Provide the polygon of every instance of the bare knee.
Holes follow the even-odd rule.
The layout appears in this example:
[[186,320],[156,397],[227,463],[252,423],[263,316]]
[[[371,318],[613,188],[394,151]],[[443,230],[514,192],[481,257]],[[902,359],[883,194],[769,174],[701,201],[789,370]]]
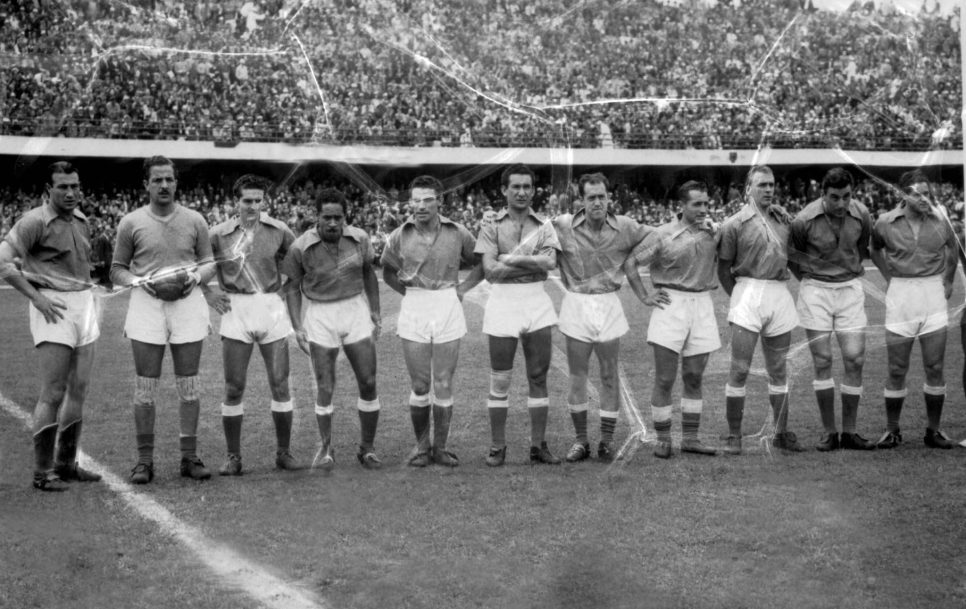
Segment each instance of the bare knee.
[[702,375],[688,372],[684,372],[682,375],[682,382],[685,389],[693,392],[696,391],[700,392],[702,385]]
[[242,399],[245,391],[245,382],[233,381],[226,381],[225,388],[225,392],[226,402],[236,403]]

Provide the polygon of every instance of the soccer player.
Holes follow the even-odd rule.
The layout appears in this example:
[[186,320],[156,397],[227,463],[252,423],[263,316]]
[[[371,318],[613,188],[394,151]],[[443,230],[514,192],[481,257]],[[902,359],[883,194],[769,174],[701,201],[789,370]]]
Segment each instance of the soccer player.
[[214,273],[208,227],[204,218],[197,212],[186,208],[175,201],[177,178],[174,162],[162,156],[154,156],[144,160],[143,169],[149,204],[125,215],[119,223],[111,273],[112,282],[118,287],[132,287],[124,329],[125,334],[131,341],[136,375],[134,409],[138,459],[129,479],[133,484],[148,484],[154,478],[155,402],[166,344],[170,347],[179,401],[181,476],[198,480],[210,479],[210,472],[197,454],[197,432],[200,409],[197,378],[203,342],[209,331],[208,306],[198,286],[208,282]]
[[[671,395],[680,358],[683,389],[681,404],[683,433],[680,448],[682,452],[714,456],[718,451],[701,443],[698,433],[703,405],[702,382],[709,355],[721,346],[711,293],[715,289],[716,229],[708,216],[709,198],[706,184],[691,180],[678,187],[679,215],[647,236],[626,261],[624,267],[630,286],[642,303],[656,308],[651,315],[646,337],[654,352],[655,377],[651,398],[652,417],[658,437],[654,455],[666,459],[671,456]],[[649,265],[652,288],[648,289],[637,270],[640,265]]]
[[[459,355],[460,339],[467,333],[461,302],[465,293],[482,281],[482,268],[474,251],[475,239],[465,227],[438,214],[445,188],[438,179],[424,175],[414,179],[410,186],[410,209],[412,216],[391,233],[381,259],[386,284],[403,295],[396,331],[402,340],[404,356],[411,379],[410,414],[417,443],[415,452],[408,462],[411,467],[426,467],[431,461],[451,468],[459,465],[458,457],[446,448],[453,408],[452,382]],[[458,274],[461,264],[475,266],[461,283]],[[433,427],[432,444],[429,435],[431,414]]]
[[210,236],[220,291],[203,286],[209,304],[222,314],[220,332],[222,337],[225,384],[225,399],[221,407],[223,427],[227,445],[228,459],[219,471],[219,475],[242,475],[242,465],[240,447],[248,364],[256,342],[265,364],[271,395],[271,412],[277,439],[276,468],[283,470],[296,470],[300,467],[290,452],[293,404],[289,389],[289,357],[287,336],[293,332],[281,292],[282,280],[279,266],[296,238],[286,224],[267,215],[263,210],[272,185],[267,179],[248,174],[238,179],[233,186],[237,215],[211,229]]
[[597,447],[597,457],[605,462],[613,460],[615,453],[612,442],[619,410],[618,363],[620,338],[630,329],[617,293],[622,285],[624,261],[649,230],[630,218],[609,212],[610,198],[608,179],[601,173],[582,174],[578,185],[584,208],[575,213],[558,216],[553,222],[560,245],[559,264],[561,279],[566,290],[561,307],[559,328],[566,338],[570,385],[568,405],[577,438],[565,456],[567,462],[583,461],[590,456],[587,426],[588,403],[587,388],[590,357],[596,352],[600,373],[600,441]]
[[948,219],[939,213],[933,199],[929,179],[919,170],[903,173],[898,183],[903,195],[902,204],[878,217],[872,231],[871,259],[887,281],[885,326],[889,372],[884,393],[887,429],[875,446],[879,448],[895,448],[902,440],[899,423],[902,406],[907,393],[905,382],[913,343],[918,336],[921,349],[925,378],[923,389],[927,420],[924,441],[927,447],[949,449],[955,444],[939,429],[946,390],[943,372],[948,320],[947,301],[951,295],[957,263],[958,242]]
[[803,451],[794,433],[787,430],[788,404],[788,390],[786,374],[786,357],[790,346],[791,332],[798,322],[793,300],[786,284],[790,276],[787,263],[790,216],[775,199],[775,182],[772,170],[765,165],[753,166],[747,176],[745,188],[746,204],[721,225],[718,248],[718,277],[722,286],[731,297],[728,319],[732,329],[732,354],[729,380],[726,386],[726,415],[729,431],[724,450],[727,455],[741,454],[741,428],[745,399],[745,385],[756,346],[760,335],[769,381],[768,388],[775,429],[772,441],[774,446],[793,452]]
[[[45,491],[65,491],[64,481],[99,481],[101,476],[77,466],[76,457],[82,426],[83,408],[95,353],[95,342],[99,335],[97,304],[92,294],[90,229],[88,220],[79,209],[82,197],[78,172],[69,162],[56,162],[49,167],[46,203],[27,212],[11,229],[0,243],[0,276],[29,299],[29,326],[39,358],[41,390],[33,415],[33,436],[35,463],[33,487]],[[13,262],[16,257],[22,259],[22,269],[18,270]]]
[[530,462],[535,463],[559,464],[561,460],[550,452],[545,439],[549,410],[547,379],[550,364],[552,327],[558,322],[552,302],[542,286],[550,269],[555,267],[559,243],[552,225],[536,214],[531,207],[534,194],[535,173],[525,165],[518,164],[506,168],[501,175],[502,192],[508,206],[496,215],[491,223],[482,226],[474,251],[482,255],[485,277],[494,285],[484,310],[483,333],[488,335],[491,370],[488,403],[492,443],[485,463],[494,467],[504,465],[506,454],[505,428],[508,412],[508,395],[514,358],[518,343],[522,343],[529,386],[528,408],[531,424]]
[[299,347],[310,356],[317,385],[315,411],[322,444],[312,464],[328,471],[334,466],[331,437],[336,360],[341,346],[354,372],[359,392],[357,407],[361,430],[361,441],[357,456],[360,463],[368,469],[378,469],[382,463],[373,449],[380,408],[376,385],[376,360],[375,341],[378,337],[381,324],[378,281],[373,266],[374,253],[368,236],[363,230],[346,224],[348,204],[345,194],[329,187],[319,194],[316,203],[318,223],[295,240],[280,267],[287,280],[283,288],[290,318]]
[[[797,310],[802,325],[806,331],[815,371],[814,390],[825,433],[816,447],[820,452],[840,449],[867,450],[876,448],[874,444],[856,433],[856,420],[861,393],[867,319],[864,307],[864,291],[860,279],[864,273],[862,260],[869,257],[868,247],[871,230],[871,217],[865,206],[852,198],[853,182],[851,174],[843,168],[833,168],[826,173],[821,184],[822,197],[803,207],[790,226],[789,268],[800,281]],[[835,420],[832,340],[834,331],[843,358],[844,380],[840,386],[842,406],[842,432],[840,437]]]

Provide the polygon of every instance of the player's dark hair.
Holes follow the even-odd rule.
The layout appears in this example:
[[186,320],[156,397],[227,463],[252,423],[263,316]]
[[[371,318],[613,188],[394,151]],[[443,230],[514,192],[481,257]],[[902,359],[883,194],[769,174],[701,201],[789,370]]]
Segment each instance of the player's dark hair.
[[822,181],[821,190],[824,193],[833,188],[838,189],[846,187],[854,187],[854,181],[850,172],[840,167],[836,167],[827,171]]
[[233,193],[236,198],[240,198],[242,194],[242,190],[249,189],[255,189],[264,191],[267,196],[273,187],[272,182],[266,178],[252,174],[245,174],[235,181],[232,188]]
[[608,179],[601,172],[594,172],[596,173],[584,174],[579,178],[578,186],[578,190],[581,197],[585,197],[585,185],[590,184],[602,183],[609,192],[610,186]]
[[900,188],[905,192],[913,185],[919,183],[928,183],[929,181],[924,172],[918,169],[911,170],[904,173],[900,176],[899,183]]
[[749,188],[752,182],[753,176],[757,174],[765,174],[769,175],[774,176],[773,172],[769,166],[765,165],[756,165],[751,167],[746,177],[745,184],[745,191]]
[[531,182],[534,186],[536,183],[536,175],[529,167],[523,164],[515,164],[506,168],[501,174],[501,185],[505,187],[509,185],[509,180],[511,175],[529,175],[531,178]]
[[171,166],[174,173],[175,178],[177,178],[177,169],[173,161],[161,155],[157,155],[145,159],[143,163],[143,173],[145,181],[150,180],[151,167],[162,166]]
[[444,187],[441,181],[434,177],[429,175],[421,175],[413,179],[410,185],[410,195],[415,188],[432,189],[438,198],[442,196],[444,191]]
[[708,189],[707,184],[702,181],[696,180],[690,180],[679,186],[676,192],[676,198],[679,203],[683,204],[689,201],[689,193],[692,191],[697,191],[707,193]]
[[71,163],[67,161],[58,161],[49,165],[48,170],[48,178],[50,183],[53,184],[53,176],[58,174],[67,175],[77,173],[77,171]]
[[341,205],[344,214],[348,217],[348,201],[346,197],[339,189],[329,187],[320,191],[316,198],[315,205],[317,213],[321,214],[323,204],[337,204]]

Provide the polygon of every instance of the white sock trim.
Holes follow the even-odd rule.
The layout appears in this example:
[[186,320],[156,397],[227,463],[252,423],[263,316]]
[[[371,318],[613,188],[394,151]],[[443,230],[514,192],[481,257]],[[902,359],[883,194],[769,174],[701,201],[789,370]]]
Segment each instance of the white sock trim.
[[600,410],[599,414],[600,418],[605,419],[617,419],[620,411],[614,411]]
[[684,398],[682,397],[680,402],[682,413],[699,414],[703,411],[703,399],[698,399]]
[[429,407],[430,403],[430,394],[428,393],[422,395],[418,395],[413,392],[411,392],[409,399],[409,405],[421,408]]
[[450,398],[442,399],[436,398],[434,401],[434,406],[444,408],[450,408],[454,405],[454,400],[451,396]]
[[907,388],[904,388],[896,390],[884,388],[883,393],[884,398],[903,398],[907,397],[908,392]]
[[844,395],[852,395],[861,396],[863,392],[863,386],[851,386],[843,384],[840,384],[840,392]]
[[364,400],[360,398],[357,399],[357,410],[361,412],[374,412],[379,411],[381,407],[378,397],[373,400],[369,401]]
[[532,397],[528,397],[527,404],[528,408],[534,408],[549,407],[549,397],[536,398]]
[[736,387],[726,384],[725,391],[726,397],[746,397],[746,389],[744,386],[740,387]]
[[572,413],[576,413],[587,412],[589,408],[589,404],[586,402],[579,404],[572,404],[568,403],[568,410]]
[[769,395],[779,395],[788,393],[788,384],[780,385],[775,385],[769,384],[768,389]]
[[672,405],[664,406],[656,406],[652,405],[651,408],[652,420],[655,422],[663,422],[671,420],[672,412]]
[[229,405],[222,403],[221,408],[221,412],[222,416],[228,417],[235,416],[239,416],[243,415],[244,409],[244,403],[240,402],[239,404],[235,405]]
[[281,402],[273,400],[271,402],[271,411],[284,413],[285,412],[292,412],[294,409],[294,401],[291,399],[285,402]]
[[924,383],[923,386],[923,390],[924,394],[929,395],[946,395],[946,385],[938,386],[931,386]]
[[332,404],[325,406],[323,406],[316,404],[314,410],[316,415],[324,416],[328,415],[332,415],[334,411],[334,407]]
[[813,380],[813,389],[816,391],[831,389],[834,389],[835,383],[833,378],[828,378],[830,379]]
[[494,409],[509,409],[509,402],[505,399],[499,400],[491,399],[487,399],[487,408]]

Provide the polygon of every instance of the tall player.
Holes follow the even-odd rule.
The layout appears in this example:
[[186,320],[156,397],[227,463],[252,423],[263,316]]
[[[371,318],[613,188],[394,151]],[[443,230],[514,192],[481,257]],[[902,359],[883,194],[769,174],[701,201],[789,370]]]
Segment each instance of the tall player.
[[[718,454],[715,449],[702,444],[698,436],[703,403],[702,382],[709,355],[721,346],[711,293],[717,287],[715,277],[716,240],[715,229],[708,215],[709,198],[706,184],[696,181],[688,181],[678,188],[677,195],[681,210],[679,216],[647,236],[625,263],[624,269],[631,287],[641,302],[657,308],[651,314],[647,335],[654,352],[655,378],[651,399],[653,420],[658,439],[654,455],[666,459],[671,456],[671,395],[680,358],[683,389],[681,401],[683,435],[680,448],[682,452],[709,455]],[[639,265],[649,265],[653,289],[648,289],[638,272]]]
[[617,293],[621,289],[624,261],[650,229],[625,216],[610,213],[609,181],[602,173],[593,173],[580,176],[578,187],[584,207],[576,213],[558,216],[553,222],[560,245],[559,264],[561,278],[566,290],[561,307],[559,328],[566,338],[570,385],[568,405],[577,438],[564,458],[569,462],[583,461],[591,455],[587,427],[588,400],[587,389],[590,356],[596,352],[600,373],[600,441],[597,448],[597,457],[604,461],[612,461],[615,455],[612,443],[619,409],[618,365],[620,338],[630,329]]
[[[801,322],[806,331],[815,371],[814,389],[825,434],[816,447],[820,452],[839,449],[867,450],[876,448],[874,444],[856,433],[856,420],[861,393],[867,319],[864,307],[864,290],[859,279],[864,273],[862,260],[869,257],[868,247],[871,230],[871,217],[864,205],[852,198],[853,182],[851,174],[843,168],[833,168],[826,173],[821,184],[822,197],[808,204],[796,217],[790,227],[790,268],[800,281],[797,309]],[[831,337],[834,331],[843,359],[844,379],[840,386],[842,406],[842,433],[839,437],[835,421],[832,369],[833,355]]]
[[[410,209],[412,216],[391,233],[381,259],[384,279],[388,285],[403,296],[397,327],[411,380],[410,413],[417,444],[415,453],[409,460],[409,466],[424,467],[431,462],[452,467],[459,465],[458,457],[446,448],[453,409],[452,382],[459,355],[460,340],[467,331],[461,303],[463,295],[483,280],[482,269],[474,252],[475,239],[465,227],[438,214],[444,191],[442,182],[425,174],[414,179],[410,185]],[[461,265],[476,265],[461,283],[458,276]],[[433,435],[430,443],[430,414],[432,414]]]
[[518,343],[522,344],[529,387],[528,409],[531,423],[530,462],[535,463],[559,464],[561,460],[551,453],[545,441],[545,432],[549,414],[547,379],[550,364],[552,328],[558,320],[552,303],[543,286],[549,270],[555,267],[559,243],[552,225],[536,214],[531,207],[535,191],[535,175],[529,167],[518,164],[506,168],[501,175],[502,192],[508,206],[481,228],[474,252],[482,254],[485,276],[493,285],[484,313],[483,332],[488,335],[491,370],[488,404],[492,441],[486,463],[494,467],[503,465],[506,457],[505,429],[508,412],[508,395],[514,359]]
[[925,375],[923,389],[927,420],[924,441],[927,447],[948,449],[956,445],[939,429],[946,390],[943,372],[948,320],[947,301],[951,295],[957,263],[958,242],[948,220],[937,211],[929,179],[919,170],[903,173],[899,182],[903,197],[902,203],[894,209],[881,215],[873,227],[871,245],[871,258],[887,282],[885,323],[889,373],[884,391],[887,429],[875,446],[879,448],[895,448],[902,440],[899,423],[903,403],[907,393],[905,382],[912,346],[918,336]]
[[[102,477],[77,466],[76,455],[82,427],[83,407],[95,353],[95,342],[99,335],[97,308],[91,289],[90,230],[87,218],[79,209],[82,197],[78,171],[68,162],[56,162],[48,168],[47,203],[25,213],[0,242],[0,276],[29,299],[29,324],[39,359],[41,391],[33,413],[33,436],[35,463],[33,487],[45,491],[65,490],[64,481],[98,481]],[[17,270],[14,258],[22,259],[22,270]]]
[[221,408],[228,455],[227,461],[219,471],[219,475],[242,475],[241,434],[244,409],[243,398],[246,385],[248,367],[254,344],[258,344],[266,368],[271,396],[271,415],[275,426],[277,446],[275,464],[281,470],[300,469],[290,450],[293,404],[289,389],[289,366],[288,337],[292,329],[281,292],[282,280],[279,266],[296,238],[287,225],[267,215],[263,210],[272,184],[268,180],[254,175],[243,175],[233,186],[237,215],[211,229],[210,238],[215,259],[220,292],[203,286],[208,302],[222,315],[220,333],[222,337],[225,384],[225,399]]
[[368,236],[363,230],[346,224],[348,204],[345,194],[329,187],[320,193],[316,201],[318,216],[317,226],[308,230],[295,240],[280,268],[287,279],[283,289],[291,322],[300,348],[310,356],[317,385],[315,411],[322,444],[312,464],[328,471],[334,466],[331,438],[336,361],[341,346],[356,376],[359,394],[357,408],[361,430],[361,440],[357,458],[364,467],[375,470],[382,465],[374,449],[380,406],[376,385],[376,360],[375,341],[378,337],[381,324],[378,280],[373,267],[374,253]]
[[772,441],[774,446],[793,452],[803,451],[795,434],[787,430],[788,398],[786,359],[790,347],[791,331],[799,324],[793,300],[787,286],[790,275],[787,265],[790,215],[775,200],[775,181],[772,169],[760,164],[751,168],[746,179],[745,193],[746,203],[738,212],[727,219],[721,227],[718,249],[718,277],[722,286],[731,297],[728,319],[732,329],[732,360],[726,391],[726,414],[729,430],[725,452],[734,455],[741,453],[741,428],[745,399],[745,385],[756,346],[760,336],[769,380],[768,388],[775,429]]
[[110,280],[117,286],[132,288],[124,332],[131,341],[136,375],[134,407],[138,459],[129,479],[133,484],[148,484],[154,478],[155,402],[166,344],[170,347],[179,401],[181,476],[197,480],[210,479],[210,472],[197,454],[197,433],[200,408],[197,378],[203,342],[209,331],[208,307],[198,286],[210,280],[214,273],[207,221],[198,213],[175,202],[177,179],[174,163],[161,155],[145,159],[143,166],[149,204],[125,215],[119,222]]

